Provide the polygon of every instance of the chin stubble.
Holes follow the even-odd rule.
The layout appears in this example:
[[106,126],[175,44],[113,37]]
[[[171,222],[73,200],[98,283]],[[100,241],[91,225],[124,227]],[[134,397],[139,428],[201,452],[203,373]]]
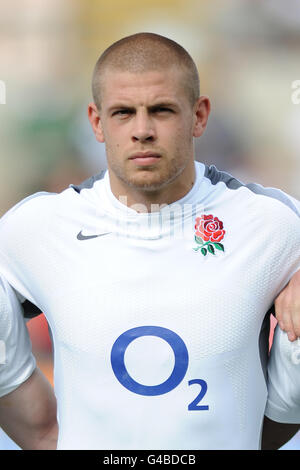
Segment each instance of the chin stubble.
[[[177,179],[185,169],[185,166],[178,168],[174,161],[172,167],[167,175],[162,175],[158,181],[152,181],[143,183],[138,181],[134,178],[128,178],[120,176],[120,178],[125,184],[134,189],[141,190],[149,192],[151,191],[155,191],[163,189]],[[145,171],[144,169],[141,171]]]

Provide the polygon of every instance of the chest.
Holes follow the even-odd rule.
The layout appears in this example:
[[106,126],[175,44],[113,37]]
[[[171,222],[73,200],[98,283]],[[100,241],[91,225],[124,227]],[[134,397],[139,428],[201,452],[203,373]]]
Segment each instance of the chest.
[[141,241],[108,236],[101,239],[85,240],[77,246],[77,251],[72,246],[57,255],[57,263],[50,262],[54,269],[49,269],[44,283],[41,276],[39,288],[41,302],[45,305],[44,310],[58,340],[75,350],[88,351],[97,355],[106,353],[118,337],[128,330],[148,326],[165,328],[179,335],[193,352],[193,357],[200,358],[226,352],[243,346],[253,334],[258,334],[262,320],[269,306],[272,294],[268,289],[267,282],[271,267],[261,260],[253,263],[251,250],[248,246],[247,255],[229,244],[223,250],[202,254],[194,240],[189,238]]

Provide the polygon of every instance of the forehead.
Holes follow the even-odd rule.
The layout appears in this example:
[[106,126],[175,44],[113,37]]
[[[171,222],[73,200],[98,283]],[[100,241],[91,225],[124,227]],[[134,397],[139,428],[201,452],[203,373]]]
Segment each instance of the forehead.
[[165,100],[172,101],[179,103],[186,100],[186,93],[184,89],[184,80],[182,71],[175,68],[169,68],[162,71],[150,71],[138,73],[134,73],[109,69],[105,71],[101,79],[101,101],[103,106],[111,106],[116,101],[134,104],[144,103],[145,104],[159,100]]

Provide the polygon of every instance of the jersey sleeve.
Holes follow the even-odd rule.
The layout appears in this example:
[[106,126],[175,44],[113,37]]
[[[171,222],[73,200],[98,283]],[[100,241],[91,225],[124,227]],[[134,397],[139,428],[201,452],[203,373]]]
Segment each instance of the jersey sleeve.
[[268,366],[268,397],[265,414],[269,418],[274,421],[282,423],[292,423],[296,424],[300,423],[300,339],[293,342],[288,341],[287,332],[284,332],[277,326],[275,330]]
[[2,276],[0,278],[0,397],[10,393],[31,376],[36,367],[36,362],[32,352],[30,337],[23,316],[23,310],[15,292]]

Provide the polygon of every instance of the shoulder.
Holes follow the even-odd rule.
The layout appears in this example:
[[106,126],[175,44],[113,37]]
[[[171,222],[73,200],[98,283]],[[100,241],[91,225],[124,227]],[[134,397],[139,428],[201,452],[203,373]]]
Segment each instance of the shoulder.
[[74,189],[70,187],[59,193],[39,192],[33,194],[23,199],[5,213],[0,219],[0,239],[3,234],[7,235],[12,230],[16,235],[16,231],[22,231],[23,234],[32,231],[39,230],[54,222],[56,217],[62,216],[65,212],[66,214],[76,206],[76,200],[78,195]]
[[257,253],[264,254],[264,259],[268,259],[282,270],[284,266],[290,266],[292,273],[300,264],[300,203],[294,198],[277,188],[267,188],[257,183],[244,183],[228,173],[219,170],[214,166],[205,166],[204,176],[209,183],[219,206],[227,217],[239,230],[242,236],[256,244]]
[[79,185],[71,184],[65,189],[58,193],[47,192],[43,191],[35,193],[23,199],[6,212],[0,219],[0,230],[7,224],[11,224],[14,220],[18,223],[30,222],[34,224],[47,220],[53,215],[61,215],[64,211],[67,212],[77,207],[80,200],[83,204],[85,199],[80,197],[84,191],[82,190],[92,190],[94,186],[98,181],[103,179],[106,171],[103,171],[98,174],[88,178]]
[[245,183],[227,172],[218,170],[214,165],[207,166],[206,164],[204,173],[204,177],[209,180],[212,185],[216,185],[221,184],[225,185],[228,190],[234,191],[239,198],[242,191],[246,196],[263,209],[266,205],[271,210],[273,206],[275,212],[282,211],[282,213],[292,211],[296,216],[300,218],[300,203],[297,199],[281,190],[281,189],[270,187],[265,187],[260,184],[251,182],[249,183]]
[[[62,207],[62,194],[40,192],[32,195],[22,200],[8,211],[0,220],[0,269],[10,283],[12,281],[7,271],[18,270],[19,265],[27,260],[27,264],[31,262],[32,257],[38,257],[37,249],[41,249],[41,246],[46,246],[48,242],[50,233],[60,226],[60,222],[64,219],[58,215],[66,212]],[[15,286],[19,291],[19,286]]]
[[45,208],[50,206],[50,198],[57,196],[57,193],[37,192],[23,199],[6,212],[0,219],[0,230],[8,224],[15,220],[21,219],[32,216],[37,216],[39,211],[44,212]]

